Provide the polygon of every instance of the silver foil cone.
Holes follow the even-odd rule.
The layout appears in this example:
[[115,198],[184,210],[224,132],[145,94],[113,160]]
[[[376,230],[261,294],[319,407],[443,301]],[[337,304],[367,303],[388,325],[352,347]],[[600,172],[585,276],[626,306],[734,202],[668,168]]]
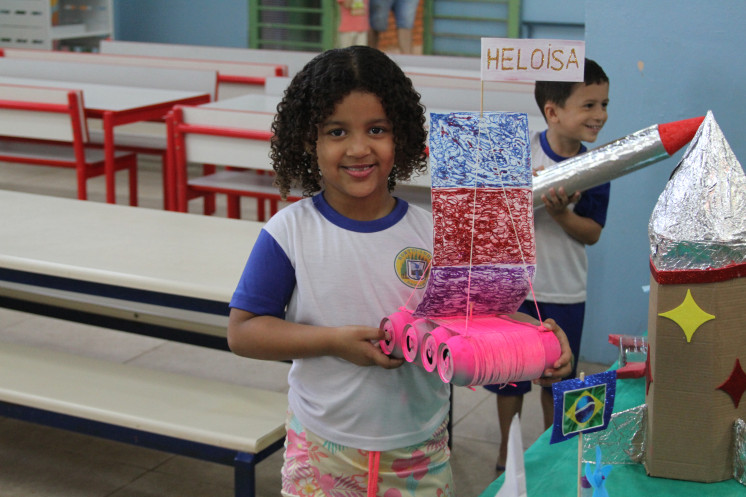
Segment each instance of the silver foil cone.
[[533,182],[534,207],[543,206],[541,196],[547,193],[552,186],[556,189],[563,185],[568,194],[578,191],[583,191],[602,184],[647,166],[653,163],[669,157],[661,141],[657,125],[653,125],[575,157],[568,159],[545,171],[540,171]]
[[746,263],[746,175],[710,111],[708,112],[660,197],[651,216],[648,229],[652,262],[659,271],[717,269],[733,264]]

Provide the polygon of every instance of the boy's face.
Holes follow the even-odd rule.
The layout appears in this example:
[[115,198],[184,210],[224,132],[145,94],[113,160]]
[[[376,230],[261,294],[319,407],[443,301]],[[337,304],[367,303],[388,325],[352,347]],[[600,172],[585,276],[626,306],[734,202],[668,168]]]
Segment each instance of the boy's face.
[[545,105],[545,113],[549,125],[553,127],[554,132],[567,140],[574,140],[586,142],[594,142],[606,121],[608,117],[607,112],[607,107],[609,100],[609,84],[607,82],[600,84],[578,84],[561,108],[557,103],[549,102]]

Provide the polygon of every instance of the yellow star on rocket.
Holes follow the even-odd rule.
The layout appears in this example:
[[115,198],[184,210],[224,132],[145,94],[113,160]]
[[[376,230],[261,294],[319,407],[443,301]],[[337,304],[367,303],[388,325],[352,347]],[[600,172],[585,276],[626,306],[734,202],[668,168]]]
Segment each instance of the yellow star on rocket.
[[710,320],[715,319],[715,316],[708,313],[700,308],[693,298],[689,289],[684,300],[678,307],[663,313],[659,313],[659,316],[670,319],[679,325],[683,330],[689,343],[693,335],[702,324]]

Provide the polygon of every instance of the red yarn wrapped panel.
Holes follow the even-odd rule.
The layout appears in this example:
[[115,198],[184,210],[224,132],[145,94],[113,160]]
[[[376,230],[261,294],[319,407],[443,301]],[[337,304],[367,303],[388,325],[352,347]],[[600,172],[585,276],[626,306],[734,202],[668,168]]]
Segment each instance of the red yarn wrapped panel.
[[[535,263],[535,244],[533,232],[533,214],[532,197],[530,189],[514,188],[506,189],[464,188],[433,188],[434,246],[433,266],[492,265],[499,264]],[[472,255],[472,226],[474,247]],[[475,213],[474,203],[475,195],[477,208]]]

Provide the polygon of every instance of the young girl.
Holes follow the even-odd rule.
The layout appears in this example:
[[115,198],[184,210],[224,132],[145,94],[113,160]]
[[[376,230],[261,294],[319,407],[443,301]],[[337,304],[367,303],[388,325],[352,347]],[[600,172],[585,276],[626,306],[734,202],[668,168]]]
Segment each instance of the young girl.
[[[294,360],[289,375],[289,405],[282,496],[338,495],[427,496],[454,495],[449,458],[447,427],[449,388],[433,373],[383,354],[376,342],[384,338],[377,324],[408,301],[419,301],[421,290],[412,289],[418,281],[407,278],[407,266],[428,264],[432,250],[432,214],[391,195],[396,182],[426,169],[424,111],[408,77],[384,53],[365,47],[357,46],[321,53],[293,78],[279,106],[273,127],[272,157],[280,190],[286,195],[291,186],[300,186],[309,197],[288,206],[270,219],[258,238],[232,300],[228,337],[230,347],[237,355],[270,360]],[[563,344],[562,369],[547,371],[556,376],[569,367],[570,355],[562,331],[554,327]]]

